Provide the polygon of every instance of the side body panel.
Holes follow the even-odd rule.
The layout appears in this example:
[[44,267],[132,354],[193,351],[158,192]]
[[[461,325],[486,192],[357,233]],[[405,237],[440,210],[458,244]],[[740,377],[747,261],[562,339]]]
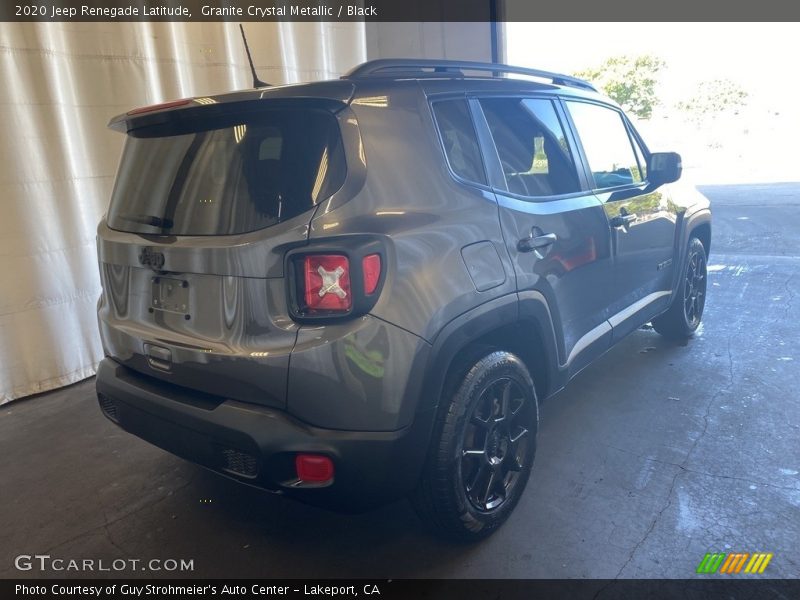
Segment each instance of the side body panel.
[[[365,232],[380,236],[386,249],[385,280],[381,294],[369,316],[371,332],[353,339],[353,347],[338,345],[305,357],[303,353],[335,333],[336,327],[327,332],[306,324],[299,329],[297,348],[291,359],[288,390],[290,412],[305,418],[323,414],[333,426],[361,426],[361,416],[374,413],[369,421],[388,428],[407,425],[417,410],[431,405],[421,384],[429,346],[449,322],[492,299],[515,293],[515,282],[498,221],[496,201],[491,191],[462,184],[450,175],[427,98],[416,81],[392,83],[368,82],[359,85],[351,106],[361,128],[367,177],[361,192],[343,205],[321,205],[310,225],[309,248]],[[407,336],[388,356],[381,331],[387,322]],[[343,377],[356,376],[360,393],[335,393]],[[383,368],[368,373],[358,363],[370,355],[376,359],[384,355]],[[316,389],[326,388],[327,394],[309,394],[312,370]],[[495,272],[489,276],[486,265],[493,265]],[[467,264],[476,269],[472,277]]]

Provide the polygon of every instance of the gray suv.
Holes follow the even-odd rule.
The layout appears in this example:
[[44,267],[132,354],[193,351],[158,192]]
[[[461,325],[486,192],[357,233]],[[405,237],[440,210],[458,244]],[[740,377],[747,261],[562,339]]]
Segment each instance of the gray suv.
[[339,510],[361,510],[408,495],[422,516],[443,534],[468,541],[487,536],[509,516],[524,490],[534,459],[539,402],[559,391],[577,373],[629,333],[651,320],[659,334],[687,339],[698,327],[703,311],[711,230],[709,203],[701,194],[669,185],[682,175],[677,153],[652,153],[622,111],[585,81],[559,74],[494,64],[397,59],[366,62],[338,80],[255,89],[146,107],[115,117],[108,126],[127,135],[109,210],[98,229],[98,252],[103,291],[97,311],[106,357],[97,370],[97,392],[102,413],[122,428],[166,450],[242,482]]

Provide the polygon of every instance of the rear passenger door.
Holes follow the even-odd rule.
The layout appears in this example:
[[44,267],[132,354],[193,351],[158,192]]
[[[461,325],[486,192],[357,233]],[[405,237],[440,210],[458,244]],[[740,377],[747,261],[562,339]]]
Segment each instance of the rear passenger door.
[[471,103],[489,180],[497,198],[501,225],[508,251],[514,265],[520,299],[531,294],[541,294],[546,298],[552,314],[559,345],[560,363],[573,373],[609,347],[611,328],[607,321],[607,306],[613,295],[613,275],[610,253],[609,229],[602,204],[588,189],[588,183],[582,170],[576,167],[574,140],[564,124],[565,116],[558,101],[546,96],[506,97],[472,97]]
[[613,340],[619,339],[666,308],[669,304],[673,268],[672,261],[676,230],[677,208],[671,201],[666,186],[653,190],[647,185],[646,150],[621,112],[612,106],[580,100],[565,100],[564,105],[577,133],[578,145],[587,166],[589,179],[597,197],[602,203],[609,227],[614,268],[614,290],[609,303],[611,309],[610,322],[614,329]]

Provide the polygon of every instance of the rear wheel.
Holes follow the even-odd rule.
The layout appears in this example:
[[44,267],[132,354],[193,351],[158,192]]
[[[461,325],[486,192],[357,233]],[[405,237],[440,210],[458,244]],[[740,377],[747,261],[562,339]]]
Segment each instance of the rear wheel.
[[474,364],[456,384],[453,397],[443,399],[447,404],[440,408],[429,458],[419,486],[414,495],[413,502],[420,516],[442,534],[462,541],[475,541],[486,537],[496,530],[509,516],[519,500],[529,477],[535,454],[538,423],[538,404],[533,382],[528,370],[519,358],[509,352],[497,351],[489,354]]
[[652,320],[652,325],[657,332],[667,338],[681,340],[690,337],[697,329],[701,321],[704,308],[707,286],[707,269],[705,248],[699,239],[694,237],[689,240],[686,264],[678,289],[670,307],[667,312]]

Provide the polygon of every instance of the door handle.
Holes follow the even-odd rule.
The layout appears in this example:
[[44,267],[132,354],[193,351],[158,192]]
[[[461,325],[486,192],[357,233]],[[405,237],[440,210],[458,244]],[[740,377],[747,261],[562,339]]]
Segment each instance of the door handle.
[[552,233],[537,235],[532,231],[530,236],[519,240],[517,247],[518,251],[526,253],[534,250],[546,248],[554,244],[557,240],[557,235]]
[[620,228],[627,229],[630,224],[637,219],[637,215],[633,214],[621,214],[612,218],[610,221],[611,226],[616,228]]

